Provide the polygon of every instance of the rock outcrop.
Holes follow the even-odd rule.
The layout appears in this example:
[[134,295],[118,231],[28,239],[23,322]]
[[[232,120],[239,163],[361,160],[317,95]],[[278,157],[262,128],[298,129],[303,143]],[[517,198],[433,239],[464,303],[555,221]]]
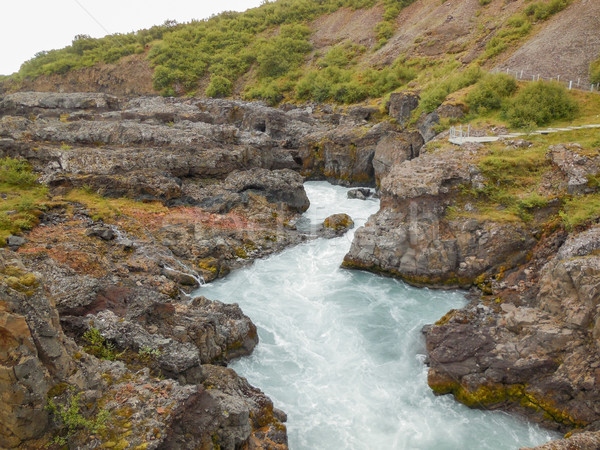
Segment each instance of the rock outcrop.
[[461,401],[473,407],[507,407],[511,409],[525,410],[528,415],[564,430],[596,423],[600,418],[600,389],[598,348],[600,344],[598,330],[600,294],[600,260],[598,255],[600,227],[596,227],[569,237],[566,241],[558,235],[548,237],[535,248],[532,263],[507,276],[507,280],[498,284],[493,296],[483,302],[476,300],[462,311],[453,311],[426,331],[430,368],[428,382],[437,393],[452,393]]
[[[0,447],[42,447],[50,442],[82,448],[141,446],[145,448],[191,448],[219,446],[223,448],[288,448],[283,415],[264,394],[224,367],[231,359],[250,354],[258,341],[256,327],[238,306],[187,295],[202,284],[244,264],[304,239],[293,224],[309,203],[297,170],[301,165],[275,141],[288,133],[299,139],[313,129],[299,119],[259,105],[231,109],[232,119],[219,104],[159,99],[121,99],[101,94],[60,94],[18,93],[0,100],[0,154],[27,160],[50,188],[50,196],[35,216],[36,227],[25,237],[10,236],[8,250],[0,250],[0,335],[5,343],[0,360],[2,401]],[[77,415],[79,426],[69,424],[62,411]]]
[[[48,248],[36,250],[34,238],[20,254],[0,249],[0,334],[3,342],[0,369],[4,374],[0,386],[3,402],[0,441],[2,448],[43,447],[47,442],[68,443],[79,448],[95,448],[100,445],[157,448],[196,448],[217,443],[223,448],[250,447],[288,448],[283,414],[276,411],[268,398],[229,369],[207,365],[212,362],[225,363],[228,359],[250,353],[257,342],[256,328],[236,305],[227,305],[199,297],[190,302],[184,297],[175,300],[160,290],[177,294],[177,284],[162,275],[152,275],[152,259],[145,269],[138,267],[133,276],[127,276],[121,264],[112,274],[100,275],[105,260],[92,270],[79,255],[79,261],[60,262]],[[59,412],[68,409],[83,421],[75,430]],[[91,235],[88,240],[99,244],[103,252],[115,243]],[[76,253],[67,251],[65,256],[74,258]],[[159,381],[157,374],[171,379]],[[56,246],[61,236],[54,233]]]
[[522,263],[535,242],[529,230],[516,224],[503,224],[475,218],[448,218],[446,213],[460,187],[479,183],[483,181],[472,152],[459,150],[437,154],[425,154],[416,159],[395,164],[381,183],[381,210],[369,219],[365,226],[357,230],[352,246],[343,263],[345,267],[364,269],[399,277],[413,284],[443,287],[469,287],[482,274],[495,272],[501,266],[510,267]]
[[373,161],[376,148],[390,156],[390,148],[406,147],[406,158],[417,156],[419,143],[415,136],[403,136],[397,132],[397,127],[385,122],[377,123],[371,121],[378,111],[367,108],[354,108],[344,112],[326,108],[271,108],[259,103],[211,99],[169,99],[158,97],[119,98],[104,94],[19,92],[0,99],[0,151],[2,155],[26,157],[44,176],[44,181],[58,185],[90,186],[97,189],[103,187],[109,196],[133,195],[139,198],[189,202],[186,185],[205,177],[224,178],[234,170],[263,169],[294,169],[309,177],[349,185],[375,184]]
[[583,194],[593,192],[597,190],[597,183],[594,183],[595,178],[600,174],[600,157],[590,157],[579,154],[576,150],[582,150],[579,144],[560,145],[549,146],[547,157],[552,163],[558,167],[567,180],[567,193],[571,195]]
[[332,238],[340,236],[346,233],[350,229],[354,227],[354,222],[348,214],[341,213],[339,214],[335,214],[330,216],[325,219],[322,225],[323,230],[322,231],[323,236],[327,238]]

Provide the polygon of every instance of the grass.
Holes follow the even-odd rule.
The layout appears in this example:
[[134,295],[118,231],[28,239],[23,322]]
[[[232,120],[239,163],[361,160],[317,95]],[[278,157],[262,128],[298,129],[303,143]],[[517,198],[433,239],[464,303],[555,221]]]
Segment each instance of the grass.
[[119,198],[117,199],[104,197],[87,189],[73,189],[63,197],[66,201],[79,203],[85,205],[90,212],[93,220],[111,221],[123,215],[130,215],[138,211],[142,211],[152,213],[164,213],[169,209],[159,202],[140,202],[126,198]]
[[6,239],[11,235],[19,234],[34,227],[39,221],[39,217],[47,206],[49,200],[47,187],[37,184],[37,175],[31,172],[29,164],[25,161],[8,158],[2,158],[0,162],[0,246],[6,245]]
[[[597,129],[582,129],[544,135],[532,135],[525,138],[534,144],[526,148],[511,148],[500,142],[486,144],[479,154],[478,166],[486,181],[484,189],[476,189],[471,186],[462,186],[461,191],[454,205],[447,209],[447,218],[452,219],[468,217],[499,222],[516,222],[531,223],[537,226],[543,224],[534,222],[539,219],[548,223],[559,221],[568,230],[584,227],[596,222],[600,219],[600,192],[576,196],[567,195],[566,186],[561,190],[554,188],[551,194],[542,194],[540,188],[546,175],[555,169],[546,157],[549,146],[562,143],[577,142],[582,147],[571,149],[589,157],[600,157],[600,137]],[[550,201],[558,198],[559,202],[555,207],[536,219],[536,212],[548,206]],[[590,176],[590,186],[599,188],[598,176]],[[468,212],[464,207],[468,203],[474,207]],[[441,148],[436,151],[450,151]]]
[[600,192],[592,194],[576,197],[567,198],[559,214],[565,226],[568,230],[572,230],[578,227],[591,224],[598,221],[600,217]]

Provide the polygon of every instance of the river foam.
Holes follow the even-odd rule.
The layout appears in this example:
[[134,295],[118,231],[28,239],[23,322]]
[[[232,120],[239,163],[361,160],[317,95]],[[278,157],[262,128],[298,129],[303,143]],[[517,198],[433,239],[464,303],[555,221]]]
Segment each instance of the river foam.
[[[423,325],[434,322],[452,308],[459,308],[467,302],[462,293],[413,288],[399,281],[362,272],[341,269],[340,264],[349,248],[354,230],[344,236],[332,240],[317,239],[256,262],[251,266],[233,273],[226,278],[202,287],[197,293],[212,299],[238,303],[258,327],[260,342],[253,355],[236,361],[231,365],[235,370],[269,395],[276,406],[288,413],[288,433],[290,449],[512,449],[540,444],[557,436],[553,433],[502,412],[472,410],[458,403],[450,396],[435,397],[427,385],[423,338],[420,331]],[[361,226],[380,207],[377,200],[351,200],[346,198],[347,189],[322,182],[309,182],[305,185],[311,204],[300,226],[319,223],[330,214],[346,212]]]

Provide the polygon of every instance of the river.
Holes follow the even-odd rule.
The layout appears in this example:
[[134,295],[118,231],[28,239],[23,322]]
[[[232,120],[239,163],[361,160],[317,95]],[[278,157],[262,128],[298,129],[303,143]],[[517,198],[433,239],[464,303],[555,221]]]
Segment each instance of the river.
[[[554,433],[505,413],[469,409],[448,396],[435,397],[427,386],[424,341],[420,331],[423,325],[434,322],[452,308],[459,308],[466,303],[463,293],[413,288],[397,280],[381,277],[368,273],[341,269],[340,265],[351,244],[353,230],[345,236],[333,239],[315,239],[236,271],[225,278],[202,287],[197,293],[212,299],[237,303],[258,327],[260,342],[252,355],[233,362],[231,367],[270,396],[276,407],[287,412],[289,444],[292,450],[317,449],[491,449],[496,450],[538,445],[558,436]],[[346,198],[347,189],[322,182],[306,182],[305,187],[311,203],[299,226],[307,227],[334,213],[346,212],[361,226],[380,207],[377,200],[351,200]]]

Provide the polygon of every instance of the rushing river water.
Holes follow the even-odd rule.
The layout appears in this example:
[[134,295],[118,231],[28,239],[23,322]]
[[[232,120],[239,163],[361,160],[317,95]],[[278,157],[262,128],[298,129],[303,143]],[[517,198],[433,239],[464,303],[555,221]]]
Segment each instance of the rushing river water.
[[[468,409],[448,396],[435,397],[426,384],[427,369],[424,365],[424,343],[420,331],[423,325],[434,322],[452,308],[458,308],[467,303],[460,292],[447,292],[413,288],[398,281],[362,272],[343,270],[340,265],[354,235],[352,231],[345,236],[331,240],[317,239],[292,248],[231,274],[227,278],[202,287],[198,293],[212,299],[238,303],[258,327],[260,342],[252,356],[235,361],[231,367],[269,395],[276,406],[288,413],[288,441],[292,450],[313,449],[512,449],[540,444],[557,436],[508,414]],[[312,205],[298,226],[319,223],[330,214],[346,212],[361,226],[379,208],[378,201],[347,200],[346,189],[323,182],[308,182],[305,186]]]

